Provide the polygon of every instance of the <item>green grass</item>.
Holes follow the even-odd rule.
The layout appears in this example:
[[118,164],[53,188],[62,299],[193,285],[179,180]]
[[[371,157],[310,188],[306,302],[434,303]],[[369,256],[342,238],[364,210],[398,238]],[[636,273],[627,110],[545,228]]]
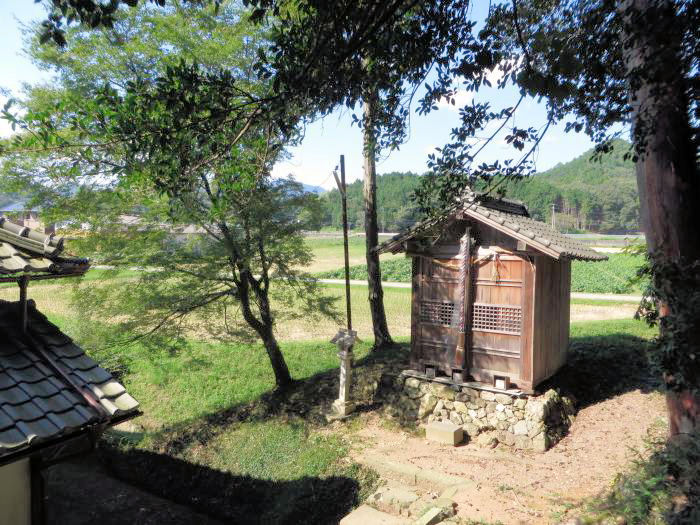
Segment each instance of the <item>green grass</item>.
[[608,254],[609,260],[596,262],[572,261],[572,273],[571,292],[608,293],[621,294],[638,293],[642,290],[639,284],[633,284],[629,282],[634,278],[639,267],[645,262],[642,256],[619,253],[620,254]]
[[[318,521],[319,512],[346,512],[375,486],[377,478],[348,460],[348,444],[342,433],[330,431],[302,418],[271,412],[240,420],[230,416],[233,407],[237,414],[247,414],[245,407],[267,395],[273,387],[272,373],[263,349],[259,344],[232,343],[228,344],[191,341],[181,348],[151,348],[140,343],[119,349],[93,351],[99,361],[119,358],[125,364],[122,379],[130,392],[140,403],[145,415],[135,422],[145,427],[146,433],[123,441],[117,462],[123,463],[123,454],[135,454],[143,471],[124,475],[154,477],[154,485],[163,486],[157,480],[173,475],[169,469],[183,464],[193,471],[189,479],[180,480],[182,490],[195,508],[232,505],[237,495],[207,503],[217,493],[218,487],[201,488],[201,479],[222,479],[224,493],[243,479],[252,479],[262,492],[256,496],[268,506],[262,511],[277,516],[302,513]],[[639,346],[655,334],[644,323],[632,320],[572,323],[572,374],[571,382],[581,389],[577,397],[582,400],[613,394],[592,390],[584,380],[597,380],[602,369],[619,378],[619,366],[629,367],[633,357],[644,355]],[[294,378],[302,379],[338,368],[336,349],[325,339],[282,342],[282,349]],[[79,321],[54,315],[50,318],[71,335],[77,332]],[[356,345],[358,361],[368,354],[369,341]],[[333,491],[323,493],[323,486],[343,487],[343,495]],[[94,333],[110,327],[91,327]],[[174,458],[183,463],[169,467]],[[357,323],[368,322],[358,315]],[[330,288],[342,292],[342,285]],[[302,402],[314,404],[313,397]],[[581,359],[590,366],[580,366]],[[150,491],[154,488],[142,481]]]
[[[337,236],[307,236],[305,240],[313,255],[314,259],[310,266],[303,269],[310,273],[328,272],[344,266],[344,250],[342,232],[338,232]],[[365,236],[351,236],[349,239],[349,257],[350,265],[359,265],[365,263],[366,259],[365,250]],[[387,261],[403,257],[403,255],[384,254],[379,257],[383,261]],[[386,236],[380,236],[380,242],[386,239]]]
[[305,476],[322,476],[327,474],[333,465],[348,453],[347,445],[340,436],[335,434],[322,434],[310,431],[308,426],[299,421],[285,422],[273,419],[273,421],[253,422],[239,426],[230,432],[223,433],[212,441],[208,447],[211,460],[207,463],[212,467],[242,475],[250,475],[259,479],[276,480],[293,480]]
[[[192,341],[178,348],[163,347],[157,348],[140,343],[134,343],[118,348],[96,348],[91,336],[110,329],[93,325],[89,330],[92,342],[85,346],[95,348],[92,352],[96,359],[110,369],[117,363],[126,371],[122,378],[129,392],[141,403],[147,425],[152,430],[184,423],[238,404],[249,403],[275,386],[272,371],[262,343],[212,343]],[[304,378],[338,366],[337,348],[329,342],[335,331],[325,340],[282,342],[281,347],[292,376],[296,378]],[[75,320],[50,314],[49,319],[73,337],[87,331]],[[359,359],[369,352],[370,342],[363,342],[354,347]]]
[[[640,256],[619,253],[621,254],[610,254],[607,261],[592,262],[572,261],[572,271],[571,292],[625,294],[638,293],[642,290],[640,284],[630,282],[636,275],[637,270],[644,262],[644,258]],[[398,259],[399,258],[381,262],[382,280],[390,282],[411,282],[411,260],[406,258]],[[361,264],[350,267],[350,275],[352,279],[366,279],[366,265]],[[341,266],[333,270],[317,273],[318,278],[344,278],[344,271]]]

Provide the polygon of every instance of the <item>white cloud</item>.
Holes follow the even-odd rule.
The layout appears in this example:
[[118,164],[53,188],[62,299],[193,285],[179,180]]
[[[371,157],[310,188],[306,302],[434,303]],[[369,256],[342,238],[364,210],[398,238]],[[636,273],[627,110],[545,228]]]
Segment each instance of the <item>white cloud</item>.
[[471,103],[473,99],[473,93],[469,91],[458,89],[451,98],[454,100],[454,105],[446,99],[442,98],[438,100],[436,105],[441,109],[445,108],[455,112],[459,112],[459,109]]
[[502,61],[492,70],[486,75],[486,79],[495,87],[498,81],[502,80],[504,76],[503,66],[513,66],[517,70],[522,63],[523,59],[520,57],[516,60],[506,60]]

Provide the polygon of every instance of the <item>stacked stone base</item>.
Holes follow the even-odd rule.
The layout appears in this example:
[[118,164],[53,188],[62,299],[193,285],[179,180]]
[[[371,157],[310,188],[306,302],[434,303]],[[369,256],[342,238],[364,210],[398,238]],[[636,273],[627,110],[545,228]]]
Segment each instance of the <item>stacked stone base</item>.
[[554,390],[550,390],[542,395],[536,396],[447,384],[439,380],[418,377],[404,372],[392,378],[383,378],[385,412],[405,426],[416,426],[434,421],[449,421],[462,427],[469,440],[484,446],[492,446],[499,443],[518,449],[544,452],[558,442],[567,432],[576,415],[572,399],[561,396]]

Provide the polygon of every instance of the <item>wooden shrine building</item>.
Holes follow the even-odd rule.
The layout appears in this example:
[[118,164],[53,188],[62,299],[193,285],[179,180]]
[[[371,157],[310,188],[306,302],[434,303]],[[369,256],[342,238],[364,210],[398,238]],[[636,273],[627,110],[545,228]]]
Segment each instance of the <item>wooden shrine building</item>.
[[459,383],[472,380],[505,389],[512,387],[532,393],[537,385],[554,374],[566,362],[569,333],[571,260],[598,261],[608,259],[583,244],[554,230],[548,225],[530,218],[526,207],[518,202],[470,193],[456,205],[439,217],[421,222],[379,246],[379,253],[404,251],[412,263],[411,367],[427,375],[444,374]]

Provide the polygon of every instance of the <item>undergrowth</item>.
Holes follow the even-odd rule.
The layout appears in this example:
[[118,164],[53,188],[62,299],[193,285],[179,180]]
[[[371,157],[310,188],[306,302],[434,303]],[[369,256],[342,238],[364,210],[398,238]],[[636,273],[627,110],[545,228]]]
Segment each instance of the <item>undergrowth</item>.
[[649,525],[671,524],[678,525],[697,525],[700,521],[700,435],[686,436],[676,442],[666,442],[664,432],[657,432],[658,435],[649,438],[646,445],[646,450],[638,454],[630,469],[617,476],[609,493],[591,503],[585,515],[580,520],[585,524],[603,523],[621,518],[628,524]]

